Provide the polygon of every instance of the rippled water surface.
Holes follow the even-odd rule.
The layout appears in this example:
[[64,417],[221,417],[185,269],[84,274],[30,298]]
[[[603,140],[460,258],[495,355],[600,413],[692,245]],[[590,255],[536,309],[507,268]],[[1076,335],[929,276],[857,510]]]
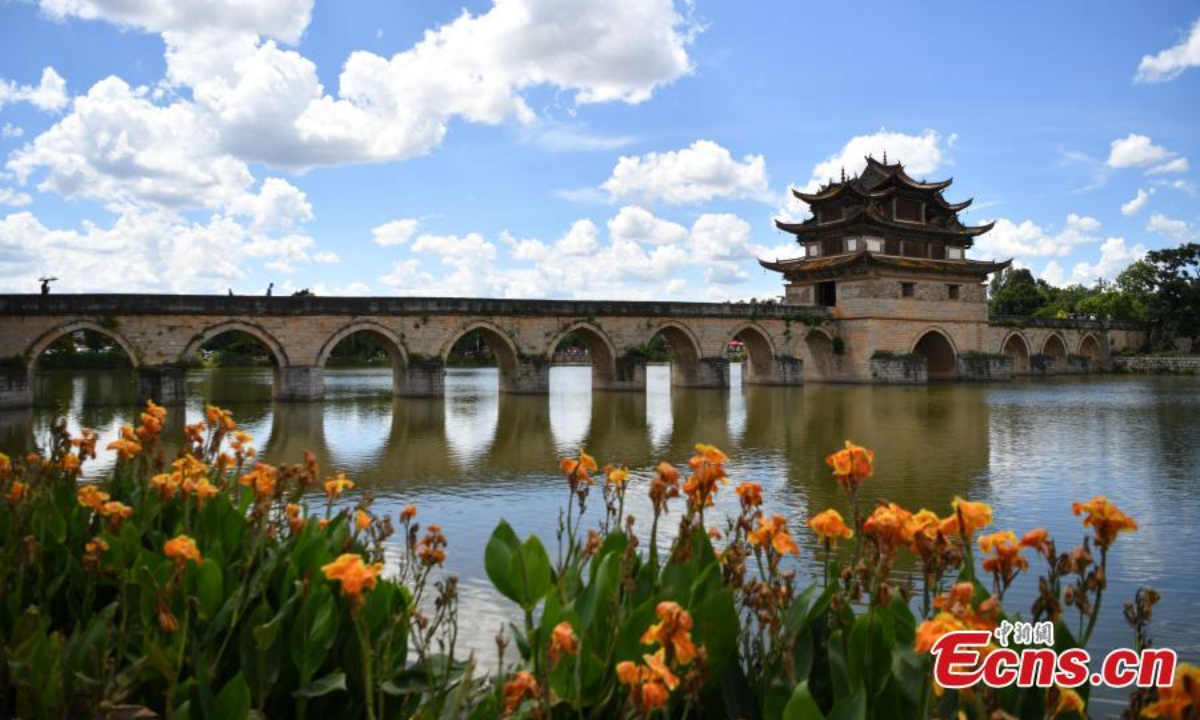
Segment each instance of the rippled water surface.
[[[712,442],[729,453],[731,477],[762,482],[770,510],[785,514],[794,528],[825,507],[848,508],[822,459],[849,437],[876,450],[877,474],[865,487],[866,494],[945,513],[956,494],[992,503],[1000,526],[1018,531],[1045,525],[1063,548],[1083,537],[1070,503],[1104,493],[1141,522],[1141,531],[1121,538],[1110,566],[1110,586],[1095,650],[1129,642],[1120,607],[1141,584],[1153,584],[1165,597],[1155,613],[1153,636],[1193,662],[1200,661],[1200,486],[1200,379],[1183,377],[1088,377],[904,388],[849,385],[811,385],[800,388],[740,387],[737,366],[730,391],[671,389],[667,366],[650,366],[647,393],[591,393],[588,367],[554,367],[549,397],[499,395],[495,369],[449,371],[444,399],[393,399],[389,370],[327,371],[324,403],[274,404],[269,370],[195,371],[189,375],[188,421],[199,419],[204,398],[228,407],[255,437],[263,459],[279,462],[299,460],[304,449],[314,450],[325,470],[344,470],[377,499],[376,509],[395,512],[408,503],[419,505],[421,521],[441,523],[450,540],[449,570],[461,576],[467,642],[486,653],[508,607],[490,591],[482,570],[483,545],[499,517],[507,519],[521,535],[536,531],[551,541],[566,494],[556,459],[583,446],[601,462],[624,462],[637,472],[629,508],[649,525],[643,483],[660,458],[683,464],[695,442]],[[106,439],[133,416],[129,375],[108,371],[40,374],[34,410],[0,412],[0,451],[19,451],[44,440],[51,417],[64,412],[74,425],[98,428]],[[1028,606],[1032,583],[1019,583],[1006,599],[1008,607]],[[801,563],[815,557],[806,532],[796,532],[807,545]],[[732,492],[718,505],[732,510]]]

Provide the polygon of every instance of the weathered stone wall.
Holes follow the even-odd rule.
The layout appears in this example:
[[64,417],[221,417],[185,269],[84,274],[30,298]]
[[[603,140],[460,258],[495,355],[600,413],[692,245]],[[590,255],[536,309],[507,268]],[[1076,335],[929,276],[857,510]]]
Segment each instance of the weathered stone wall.
[[1142,373],[1188,374],[1193,375],[1200,374],[1200,356],[1117,356],[1112,359],[1114,370],[1122,372]]
[[926,358],[919,356],[897,356],[893,357],[875,357],[870,360],[870,371],[872,380],[882,384],[924,384],[928,381]]
[[960,379],[984,381],[993,380],[1007,380],[1012,379],[1014,363],[1012,359],[1001,355],[969,353],[957,356],[957,374]]

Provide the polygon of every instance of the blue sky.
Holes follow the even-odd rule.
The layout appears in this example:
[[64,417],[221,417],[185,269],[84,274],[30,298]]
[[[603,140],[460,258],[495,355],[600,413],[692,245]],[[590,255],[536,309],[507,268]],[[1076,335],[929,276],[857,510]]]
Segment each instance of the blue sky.
[[1197,169],[1200,158],[1200,12],[1194,2],[957,4],[948,2],[863,4],[638,0],[505,0],[467,3],[190,0],[0,0],[0,291],[36,291],[42,273],[60,277],[56,292],[260,292],[272,281],[278,293],[306,287],[323,294],[728,299],[778,296],[781,282],[754,259],[794,254],[793,238],[774,229],[771,218],[804,213],[787,199],[789,186],[804,187],[859,168],[866,152],[901,160],[917,177],[955,177],[950,199],[976,198],[968,222],[998,221],[972,254],[1008,258],[1057,284],[1113,276],[1144,251],[1200,238]]

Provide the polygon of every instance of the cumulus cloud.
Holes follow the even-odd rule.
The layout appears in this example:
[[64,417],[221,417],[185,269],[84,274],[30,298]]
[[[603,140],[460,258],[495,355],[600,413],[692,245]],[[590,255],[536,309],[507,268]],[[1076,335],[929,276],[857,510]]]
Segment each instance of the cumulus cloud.
[[255,2],[240,0],[177,0],[170,2],[155,0],[41,0],[40,7],[51,17],[61,19],[73,17],[91,20],[99,19],[123,26],[158,33],[169,32],[192,33],[231,33],[250,32],[275,37],[290,43],[297,43],[310,20],[313,0],[270,0]]
[[1123,237],[1111,237],[1104,241],[1100,248],[1100,258],[1096,263],[1091,264],[1084,262],[1077,263],[1072,270],[1072,277],[1075,282],[1086,283],[1093,281],[1098,278],[1113,279],[1131,263],[1144,257],[1147,251],[1146,247],[1140,244],[1128,248]]
[[1140,62],[1135,77],[1136,82],[1153,83],[1171,80],[1189,68],[1200,66],[1200,18],[1192,26],[1188,35],[1177,44],[1154,55],[1144,55]]
[[1147,175],[1163,174],[1185,172],[1190,168],[1186,158],[1180,157],[1175,153],[1160,145],[1155,145],[1148,136],[1132,133],[1126,137],[1114,140],[1110,144],[1110,154],[1107,161],[1108,167],[1117,168],[1145,167]]
[[[66,92],[66,81],[51,67],[45,67],[38,85],[22,85],[0,78],[0,108],[15,102],[28,102],[40,110],[48,112],[59,112],[69,104],[70,100]],[[19,137],[19,132],[15,135],[8,135],[9,124],[5,124],[5,137]]]
[[625,206],[620,209],[617,215],[608,221],[608,231],[616,241],[661,245],[676,243],[686,238],[689,233],[684,226],[659,218],[643,208],[636,206]]
[[1065,225],[1059,232],[1053,233],[1029,220],[1017,224],[1006,218],[997,219],[992,230],[976,239],[971,255],[984,259],[1005,259],[1015,257],[1048,257],[1069,255],[1079,245],[1098,243],[1102,239],[1096,235],[1102,224],[1094,218],[1071,213],[1067,217]]
[[[919,135],[911,135],[882,129],[877,133],[853,137],[836,153],[814,166],[811,178],[806,188],[810,191],[832,179],[839,179],[843,168],[848,176],[857,174],[865,169],[867,155],[880,159],[887,153],[889,162],[900,162],[904,164],[906,172],[917,178],[922,178],[938,170],[946,161],[941,134],[934,130],[926,129]],[[952,134],[945,142],[946,147],[952,146],[957,136]]]
[[391,246],[407,243],[416,233],[419,223],[418,219],[406,218],[392,221],[376,227],[371,230],[375,244],[382,246]]
[[1184,221],[1170,218],[1162,214],[1156,213],[1150,217],[1146,230],[1160,234],[1178,243],[1183,243],[1191,241],[1194,235],[1188,223]]
[[22,137],[24,134],[24,129],[7,122],[0,128],[0,139],[13,139]]
[[1121,206],[1121,212],[1127,216],[1133,216],[1140,212],[1145,206],[1149,199],[1155,192],[1155,187],[1148,190],[1139,188],[1136,193],[1135,197]]
[[746,155],[738,162],[729,150],[710,140],[697,140],[684,150],[663,152],[651,152],[641,156],[626,156],[620,158],[611,175],[601,186],[614,199],[636,199],[648,202],[661,201],[670,204],[698,203],[718,198],[738,197],[769,200],[768,180],[763,155]]
[[32,197],[28,193],[19,192],[7,187],[0,187],[0,205],[7,205],[17,207],[29,205],[32,201]]

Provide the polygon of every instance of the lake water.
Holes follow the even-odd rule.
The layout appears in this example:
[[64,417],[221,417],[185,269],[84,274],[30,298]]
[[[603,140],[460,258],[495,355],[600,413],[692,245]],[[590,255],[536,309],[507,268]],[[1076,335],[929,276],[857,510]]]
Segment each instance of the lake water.
[[[449,371],[444,399],[392,398],[390,370],[328,370],[324,403],[273,404],[270,370],[193,371],[188,377],[187,421],[200,419],[204,399],[228,408],[255,437],[263,460],[298,462],[304,449],[313,449],[326,472],[343,470],[377,499],[376,510],[396,513],[408,502],[418,505],[422,523],[440,522],[450,540],[448,570],[460,575],[466,643],[484,654],[492,651],[494,633],[513,609],[491,591],[483,572],[483,547],[498,518],[506,518],[521,535],[536,531],[550,544],[567,495],[556,461],[583,446],[601,462],[626,463],[636,473],[626,510],[637,514],[647,535],[650,515],[644,495],[646,477],[661,458],[683,465],[696,442],[711,442],[729,453],[731,478],[761,482],[769,511],[785,514],[803,547],[800,563],[811,568],[816,546],[801,523],[828,506],[847,514],[847,504],[822,459],[849,438],[876,451],[876,476],[863,485],[866,498],[886,497],[912,509],[927,507],[943,515],[956,495],[993,504],[999,528],[1018,532],[1045,525],[1064,551],[1084,536],[1070,504],[1103,493],[1138,520],[1142,529],[1117,543],[1093,654],[1131,641],[1120,611],[1139,585],[1150,584],[1163,593],[1151,631],[1158,645],[1175,648],[1186,661],[1200,662],[1200,377],[1101,376],[904,387],[815,384],[797,388],[741,387],[735,364],[732,390],[672,389],[667,366],[650,366],[647,393],[591,393],[589,367],[554,367],[549,397],[500,395],[495,369]],[[0,412],[0,450],[11,453],[45,440],[50,421],[57,413],[102,433],[102,446],[136,415],[127,372],[40,373],[34,409]],[[1028,576],[1005,597],[1008,608],[1028,607],[1034,587]],[[718,509],[734,510],[736,497],[725,490]]]

